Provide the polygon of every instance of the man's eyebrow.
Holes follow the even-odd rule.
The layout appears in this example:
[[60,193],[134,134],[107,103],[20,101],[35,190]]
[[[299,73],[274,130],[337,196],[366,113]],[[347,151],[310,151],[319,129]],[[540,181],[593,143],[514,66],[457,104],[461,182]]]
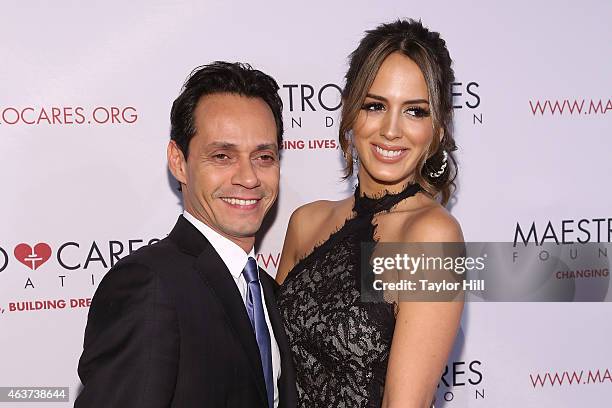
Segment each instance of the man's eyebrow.
[[[415,104],[422,103],[429,104],[428,100],[422,99],[413,99],[411,100],[407,100],[402,103],[405,104]],[[365,96],[367,97],[385,102],[389,102],[388,101],[385,97],[374,94],[369,93]]]
[[231,149],[235,149],[237,146],[236,144],[225,142],[212,142],[207,145],[208,148]]
[[276,143],[269,143],[267,144],[261,144],[257,145],[256,150],[257,151],[268,150],[272,150],[276,152],[278,151],[278,147]]

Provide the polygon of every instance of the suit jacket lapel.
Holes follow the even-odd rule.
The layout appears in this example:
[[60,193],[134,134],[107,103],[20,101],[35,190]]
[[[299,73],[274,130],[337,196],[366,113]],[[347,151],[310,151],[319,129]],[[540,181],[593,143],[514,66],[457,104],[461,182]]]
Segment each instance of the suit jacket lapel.
[[197,259],[196,266],[203,279],[216,295],[218,300],[222,305],[227,316],[229,325],[234,329],[236,335],[243,347],[251,366],[256,383],[263,401],[267,404],[267,397],[260,355],[254,332],[247,314],[243,300],[237,287],[229,271],[220,257],[211,245],[208,245]]
[[[260,280],[264,293],[266,306],[271,325],[280,350],[289,348],[285,333],[282,321],[276,302],[276,297],[274,291],[272,279],[261,278]],[[259,272],[260,276],[268,273],[259,267]]]
[[249,362],[261,397],[265,405],[267,405],[267,397],[259,350],[253,329],[249,320],[243,300],[237,287],[230,273],[222,259],[205,237],[188,221],[181,216],[169,237],[175,241],[182,250],[197,257],[195,267],[206,285],[212,290],[218,301],[222,306],[227,317],[228,324],[231,326],[242,346]]
[[[279,382],[279,408],[286,406],[294,406],[295,402],[290,402],[295,400],[296,392],[296,383],[291,350],[287,339],[279,309],[276,303],[276,297],[274,287],[275,283],[271,277],[267,279],[264,277],[260,279],[265,297],[266,307],[274,335],[278,345],[281,359],[281,376]],[[267,274],[261,267],[259,270],[260,276]]]

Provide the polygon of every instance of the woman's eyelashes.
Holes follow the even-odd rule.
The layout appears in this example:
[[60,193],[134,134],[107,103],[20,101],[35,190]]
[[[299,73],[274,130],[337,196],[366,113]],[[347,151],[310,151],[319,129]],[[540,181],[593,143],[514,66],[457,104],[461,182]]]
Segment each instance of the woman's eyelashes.
[[[409,106],[403,110],[403,113],[418,118],[427,117],[431,115],[429,109],[418,106]],[[381,102],[369,102],[362,105],[362,110],[369,112],[379,112],[386,111],[387,107]]]
[[418,118],[431,116],[430,115],[430,111],[427,109],[417,106],[413,107],[411,107],[407,108],[404,112],[408,113],[410,115]]
[[385,107],[383,103],[377,102],[367,102],[369,103],[365,103],[362,107],[363,110],[368,111],[380,111],[385,109]]

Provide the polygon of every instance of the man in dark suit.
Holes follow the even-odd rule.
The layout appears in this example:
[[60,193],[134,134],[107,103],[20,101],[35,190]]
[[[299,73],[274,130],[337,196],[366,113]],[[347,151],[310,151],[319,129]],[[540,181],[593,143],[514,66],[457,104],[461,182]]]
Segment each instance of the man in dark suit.
[[78,372],[84,386],[74,407],[134,408],[175,407],[203,407],[270,408],[296,406],[296,394],[292,360],[279,313],[275,304],[273,279],[257,266],[253,249],[255,237],[264,217],[277,198],[279,177],[279,150],[282,140],[282,103],[278,95],[278,85],[271,77],[244,64],[217,62],[197,69],[191,74],[173,105],[171,115],[171,140],[168,146],[168,163],[183,195],[185,210],[168,237],[121,260],[107,274],[98,287],[91,305]]

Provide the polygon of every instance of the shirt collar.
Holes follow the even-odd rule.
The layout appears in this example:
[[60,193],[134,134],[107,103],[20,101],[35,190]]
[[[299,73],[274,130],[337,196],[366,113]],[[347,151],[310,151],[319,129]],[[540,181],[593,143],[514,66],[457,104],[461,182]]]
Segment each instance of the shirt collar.
[[192,223],[205,237],[211,244],[222,259],[232,276],[237,280],[246,265],[248,258],[252,257],[256,260],[253,247],[248,254],[238,245],[215,231],[207,225],[196,218],[185,210],[183,214],[185,219]]

